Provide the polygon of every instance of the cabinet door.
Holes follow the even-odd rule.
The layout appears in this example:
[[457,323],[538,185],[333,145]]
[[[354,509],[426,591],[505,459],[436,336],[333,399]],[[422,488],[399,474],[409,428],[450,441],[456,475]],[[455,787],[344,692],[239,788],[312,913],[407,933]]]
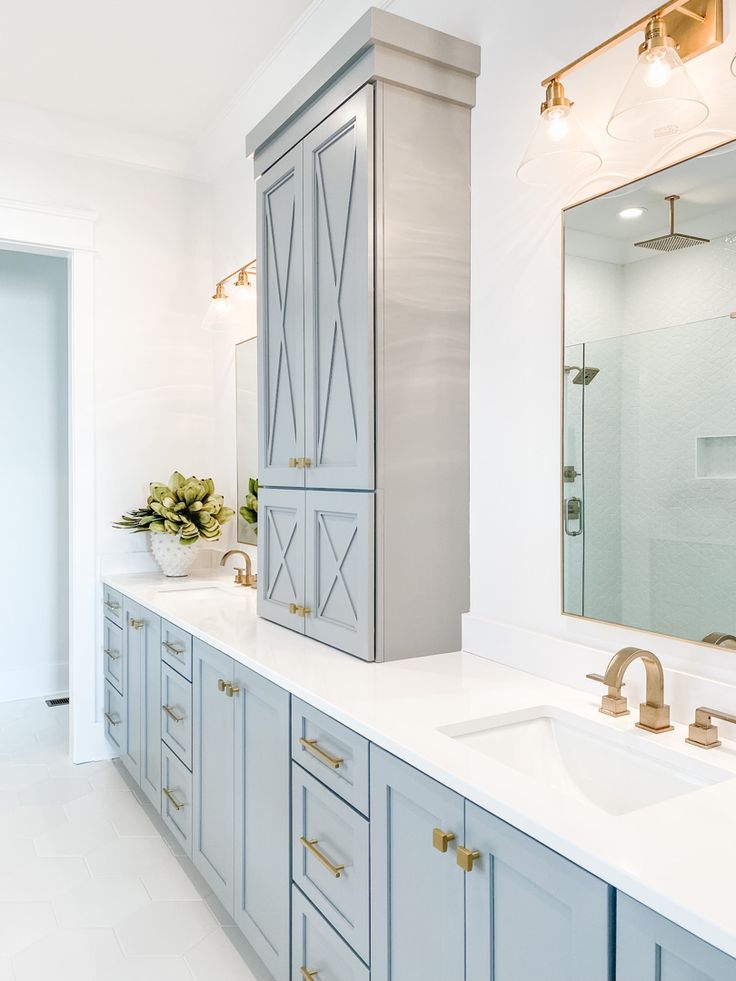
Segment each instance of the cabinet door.
[[311,465],[305,470],[306,486],[348,489],[370,489],[374,488],[373,443],[374,420],[373,241],[374,213],[373,190],[373,87],[368,84],[337,110],[304,139],[305,321],[305,451]]
[[732,981],[736,976],[736,960],[663,917],[621,893],[617,893],[616,981],[705,981]]
[[303,486],[304,470],[290,465],[290,461],[304,456],[304,325],[302,211],[302,149],[300,144],[287,154],[257,181],[259,327],[258,344],[260,390],[259,395],[259,479],[262,484],[274,486]]
[[227,685],[232,682],[233,663],[230,658],[196,639],[193,646],[193,801],[194,815],[193,840],[193,862],[228,911],[233,910],[234,697],[228,697]]
[[309,491],[306,495],[306,604],[309,611],[304,619],[307,636],[367,660],[373,660],[375,651],[374,633],[375,605],[374,576],[374,494],[330,491]]
[[[608,885],[477,806],[466,801],[465,847],[480,853],[470,872],[465,873],[466,905],[467,981],[528,981],[533,978],[543,978],[547,981],[612,981],[610,921],[612,891]],[[624,976],[632,981],[638,976],[635,972]]]
[[264,488],[259,493],[259,530],[258,615],[300,632],[304,632],[304,618],[293,611],[294,606],[304,607],[305,603],[304,588],[304,537],[305,493],[298,490],[279,490]]
[[136,631],[140,654],[141,676],[141,711],[140,785],[158,812],[161,808],[161,738],[162,734],[161,719],[161,623],[159,618],[139,605],[137,622],[142,622],[142,626]]
[[[371,981],[462,981],[465,975],[464,904],[464,875],[456,863],[455,845],[462,842],[464,821],[463,799],[457,794],[389,754],[371,745],[371,870],[372,944]],[[435,829],[454,835],[444,853],[434,847]]]
[[127,738],[125,752],[120,758],[136,782],[140,785],[141,759],[141,627],[136,626],[141,619],[139,605],[124,597],[123,601],[124,693],[124,708],[127,726]]
[[289,791],[290,759],[289,732],[289,697],[287,692],[241,665],[234,664],[235,686],[239,689],[234,698],[235,722],[235,889],[234,918],[239,927],[261,958],[276,981],[289,981],[289,906],[290,886]]

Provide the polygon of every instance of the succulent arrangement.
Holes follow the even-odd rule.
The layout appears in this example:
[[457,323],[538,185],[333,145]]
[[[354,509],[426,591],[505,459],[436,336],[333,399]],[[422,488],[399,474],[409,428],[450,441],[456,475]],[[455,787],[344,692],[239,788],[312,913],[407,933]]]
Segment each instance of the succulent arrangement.
[[139,532],[163,533],[177,537],[182,545],[193,545],[201,539],[212,541],[221,538],[222,526],[234,516],[234,511],[225,506],[223,496],[216,495],[213,479],[185,478],[180,472],[173,472],[167,484],[151,483],[149,496],[145,507],[134,509],[123,515],[114,527]]
[[258,529],[258,479],[251,477],[248,482],[248,492],[246,496],[245,505],[240,508],[239,512],[241,516],[248,524],[253,526],[253,533],[257,535]]

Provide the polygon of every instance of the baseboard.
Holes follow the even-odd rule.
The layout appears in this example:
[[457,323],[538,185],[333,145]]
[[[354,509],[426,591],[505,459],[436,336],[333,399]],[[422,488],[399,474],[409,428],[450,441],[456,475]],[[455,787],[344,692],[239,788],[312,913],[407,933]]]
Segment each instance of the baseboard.
[[45,698],[67,693],[69,682],[68,662],[47,663],[13,670],[0,670],[0,701],[14,701],[41,697]]

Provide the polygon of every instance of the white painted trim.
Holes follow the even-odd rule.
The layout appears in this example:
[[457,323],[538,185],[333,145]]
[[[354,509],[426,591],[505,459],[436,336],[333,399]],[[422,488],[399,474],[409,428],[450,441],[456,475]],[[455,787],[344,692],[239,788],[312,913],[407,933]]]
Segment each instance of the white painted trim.
[[68,334],[69,338],[69,630],[70,750],[73,761],[77,763],[109,757],[99,712],[96,615],[98,607],[95,526],[94,273],[94,216],[87,212],[75,212],[62,208],[0,200],[0,242],[13,248],[60,253],[68,258],[69,292]]

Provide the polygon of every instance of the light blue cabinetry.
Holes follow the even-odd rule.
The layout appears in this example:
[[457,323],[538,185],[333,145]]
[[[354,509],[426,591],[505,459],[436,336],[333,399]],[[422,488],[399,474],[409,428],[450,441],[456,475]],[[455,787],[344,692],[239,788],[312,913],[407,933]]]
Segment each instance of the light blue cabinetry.
[[[529,981],[540,977],[548,981],[613,981],[610,936],[613,890],[604,882],[470,802],[466,801],[464,846],[479,856],[472,861],[472,870],[464,873],[466,896],[466,981]],[[635,974],[623,975],[629,981],[635,981]]]
[[234,732],[234,695],[230,694],[233,683],[233,659],[196,639],[193,646],[193,835],[193,862],[228,912],[233,912],[234,864],[233,860],[234,766],[235,737]]
[[[456,864],[456,845],[464,841],[464,802],[462,797],[386,752],[371,745],[371,803],[372,981],[463,981],[465,969],[465,929],[464,876]],[[448,835],[446,852],[438,851],[434,843],[437,831]]]
[[622,893],[617,894],[616,981],[734,981],[736,977],[736,960]]
[[289,696],[287,692],[239,664],[233,664],[234,684],[238,691],[234,694],[235,732],[234,897],[234,919],[277,981],[289,981],[289,907],[290,885],[289,828]]

